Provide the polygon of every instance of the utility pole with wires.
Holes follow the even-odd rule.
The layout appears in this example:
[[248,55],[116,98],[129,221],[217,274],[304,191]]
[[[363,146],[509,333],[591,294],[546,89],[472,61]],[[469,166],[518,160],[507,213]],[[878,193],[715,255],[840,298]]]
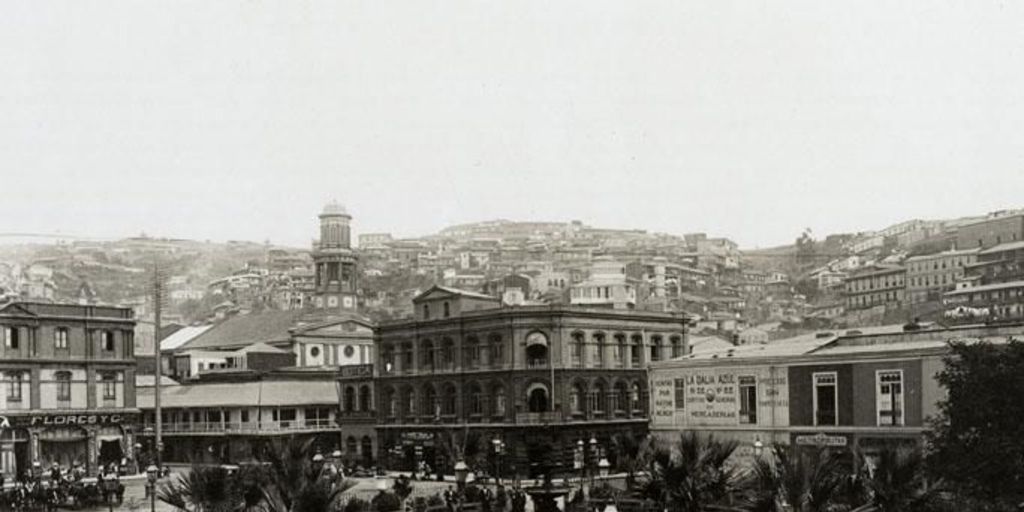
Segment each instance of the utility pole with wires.
[[154,332],[154,359],[155,363],[154,376],[154,407],[155,433],[154,444],[155,458],[158,475],[162,474],[162,454],[163,448],[162,433],[161,393],[163,370],[163,362],[160,347],[161,317],[163,298],[163,279],[158,261],[154,261],[153,268]]

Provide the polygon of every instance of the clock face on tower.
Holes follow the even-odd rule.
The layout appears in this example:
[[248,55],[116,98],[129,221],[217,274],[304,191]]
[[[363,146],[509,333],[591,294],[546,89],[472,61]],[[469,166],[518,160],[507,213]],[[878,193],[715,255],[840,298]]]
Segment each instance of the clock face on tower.
[[526,345],[547,345],[547,337],[544,333],[537,331],[527,334],[526,341]]

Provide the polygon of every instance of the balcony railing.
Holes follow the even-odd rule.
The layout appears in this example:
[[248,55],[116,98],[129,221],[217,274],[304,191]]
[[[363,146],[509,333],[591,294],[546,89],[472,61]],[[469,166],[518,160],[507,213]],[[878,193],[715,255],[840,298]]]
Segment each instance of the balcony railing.
[[517,413],[515,417],[517,424],[540,424],[553,423],[562,421],[562,417],[559,412],[537,412]]
[[[245,422],[181,422],[163,423],[162,428],[163,433],[173,434],[178,433],[279,433],[310,431],[330,431],[338,428],[333,421],[325,419],[312,420]],[[154,425],[147,423],[144,427],[153,427]]]
[[527,369],[544,369],[548,368],[548,363],[547,359],[531,359],[527,361]]

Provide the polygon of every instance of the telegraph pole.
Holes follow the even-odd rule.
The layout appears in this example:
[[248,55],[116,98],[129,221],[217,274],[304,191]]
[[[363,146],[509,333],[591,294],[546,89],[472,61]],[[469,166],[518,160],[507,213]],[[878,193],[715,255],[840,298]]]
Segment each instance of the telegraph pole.
[[162,474],[162,451],[163,447],[162,438],[161,388],[162,373],[162,355],[160,349],[161,314],[163,289],[163,282],[160,272],[159,264],[154,261],[154,351],[155,369],[154,398],[155,420],[155,457],[158,475]]

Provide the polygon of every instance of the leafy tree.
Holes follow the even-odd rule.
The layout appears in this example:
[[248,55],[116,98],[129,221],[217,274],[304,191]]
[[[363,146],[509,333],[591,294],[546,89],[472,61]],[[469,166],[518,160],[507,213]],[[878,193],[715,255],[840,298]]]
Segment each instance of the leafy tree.
[[942,497],[938,487],[929,484],[925,470],[923,453],[916,449],[890,447],[880,451],[872,463],[865,460],[861,467],[869,468],[860,480],[861,485],[868,496],[867,500],[874,510],[881,512],[924,512],[939,509],[942,505]]
[[1024,409],[1024,343],[1011,339],[1007,344],[998,346],[985,342],[975,343],[951,342],[951,353],[944,358],[945,366],[936,378],[949,394],[939,405],[939,415],[935,418],[929,435],[930,451],[927,459],[929,470],[966,498],[978,501],[977,510],[1016,510],[1016,506],[1024,502],[1024,431],[1021,425]]
[[734,441],[719,441],[710,436],[706,438],[692,432],[683,432],[675,447],[655,447],[649,459],[647,480],[640,485],[640,495],[658,503],[661,508],[671,512],[698,512],[726,502],[737,489],[738,477],[727,461],[739,445]]
[[327,472],[316,466],[312,459],[312,446],[314,438],[303,441],[292,439],[277,449],[267,450],[268,457],[266,469],[269,482],[263,489],[263,495],[268,512],[321,512],[331,508],[342,492],[354,486],[354,482],[346,481],[338,477],[332,480]]

